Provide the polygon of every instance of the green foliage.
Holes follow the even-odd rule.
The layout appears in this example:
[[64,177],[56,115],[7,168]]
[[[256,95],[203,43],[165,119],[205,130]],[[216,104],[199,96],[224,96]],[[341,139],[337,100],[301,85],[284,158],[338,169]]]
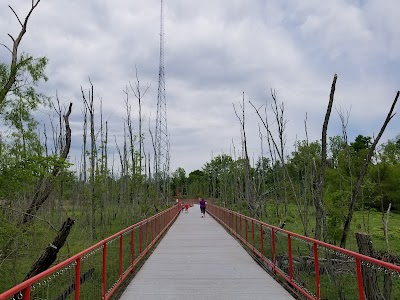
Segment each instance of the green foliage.
[[201,195],[204,195],[207,189],[208,185],[208,181],[203,171],[199,170],[195,170],[190,173],[187,179],[187,191],[188,197],[193,198],[195,198]]
[[387,209],[390,202],[392,205],[392,209],[397,210],[400,208],[400,195],[399,190],[398,181],[400,177],[400,168],[399,164],[391,165],[385,163],[381,163],[371,167],[369,173],[369,178],[373,186],[371,190],[369,195],[372,200],[370,204],[372,207],[385,210]]
[[362,150],[364,150],[369,149],[369,148],[371,145],[371,137],[366,137],[362,135],[358,135],[355,139],[355,141],[349,145],[353,148],[356,153],[358,153]]
[[[24,53],[20,57],[17,64],[15,72],[16,72],[16,80],[11,89],[7,94],[5,100],[0,99],[0,114],[5,115],[6,122],[13,122],[12,114],[16,114],[12,111],[18,108],[19,111],[23,110],[25,114],[29,114],[32,110],[36,110],[39,105],[47,105],[50,99],[35,89],[41,80],[47,81],[48,79],[45,73],[45,69],[49,60],[44,57],[38,58],[34,58]],[[5,86],[6,82],[12,71],[10,66],[0,62],[0,87],[2,90]],[[15,99],[20,99],[21,102],[18,106],[14,105]],[[20,111],[17,115],[21,115]]]
[[336,244],[340,241],[343,226],[344,222],[344,218],[347,211],[347,200],[349,196],[349,192],[341,190],[336,190],[326,196],[324,200],[325,200],[325,204],[326,210],[328,216],[327,221],[327,227],[329,243]]
[[171,190],[176,196],[178,192],[181,196],[187,194],[187,182],[186,173],[184,169],[179,167],[176,171],[172,173],[171,184]]
[[346,145],[344,141],[342,136],[332,136],[334,137],[329,137],[329,148],[331,156],[331,158],[333,162],[333,167],[337,167],[338,165],[338,159],[340,154],[346,147]]
[[12,71],[16,71],[16,80],[11,89],[7,94],[5,100],[0,102],[0,114],[4,123],[7,128],[7,135],[0,136],[0,197],[9,197],[14,194],[18,193],[32,191],[32,186],[36,183],[37,179],[44,176],[56,166],[61,166],[68,167],[67,163],[56,156],[44,156],[44,148],[40,140],[37,129],[38,123],[32,115],[39,106],[48,104],[49,98],[35,90],[41,80],[47,81],[45,70],[48,60],[44,57],[35,59],[26,54],[22,54],[19,59],[17,64],[13,70],[4,63],[0,63],[0,88],[3,89]]
[[311,143],[303,140],[296,143],[296,151],[292,152],[292,157],[288,161],[288,167],[294,179],[301,180],[305,178],[306,174],[313,172],[314,166],[314,161],[316,165],[320,165],[321,155],[321,146],[320,142],[316,141]]
[[400,161],[400,136],[398,136],[393,140],[388,140],[388,142],[387,143],[382,145],[380,150],[379,157],[382,162],[392,165],[398,164]]

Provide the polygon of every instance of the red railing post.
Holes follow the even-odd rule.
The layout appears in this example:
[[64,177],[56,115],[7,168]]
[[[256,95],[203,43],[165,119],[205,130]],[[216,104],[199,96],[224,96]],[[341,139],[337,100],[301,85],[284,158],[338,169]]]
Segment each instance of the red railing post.
[[157,225],[156,221],[157,219],[156,216],[153,220],[153,239],[154,241],[157,235]]
[[155,226],[154,221],[155,220],[154,217],[151,221],[151,241],[153,242],[155,239],[155,235],[156,237],[155,232],[154,224]]
[[276,253],[275,236],[275,229],[273,228],[271,228],[271,239],[272,239],[271,243],[272,247],[273,263],[273,268],[275,274],[276,272]]
[[236,213],[235,218],[235,225],[236,233],[238,233],[238,216]]
[[75,274],[75,295],[74,299],[77,300],[81,299],[80,298],[80,283],[81,263],[81,259],[79,256],[76,261]]
[[255,243],[255,232],[254,221],[252,218],[252,241],[253,249],[254,251]]
[[224,210],[223,213],[223,222],[226,226],[227,224],[226,222],[227,218],[227,210]]
[[[158,235],[160,231],[159,226],[159,216],[157,216],[156,219],[156,235]],[[178,204],[177,206],[179,206]]]
[[139,252],[141,256],[142,253],[142,225],[144,224],[140,224],[140,225],[139,229],[140,227],[139,240]]
[[[131,237],[131,266],[133,266],[135,259],[135,242],[134,244],[135,239],[134,236],[135,228],[132,228]],[[133,269],[132,270],[133,272]]]
[[145,243],[146,247],[144,248],[147,248],[148,244],[148,221],[146,221],[145,233],[146,245]]
[[106,268],[107,258],[107,245],[106,241],[103,245],[103,252],[102,259],[103,257],[102,266],[102,295],[103,299],[106,299],[107,288],[106,285],[106,274],[107,266]]
[[261,251],[262,257],[264,257],[264,247],[263,232],[263,226],[261,222],[260,225],[260,235]]
[[28,300],[30,299],[31,287],[32,286],[30,286],[26,287],[23,291],[23,298],[21,299],[25,299],[24,300],[26,299]]
[[166,214],[163,214],[163,223],[162,230],[164,230],[166,226]]
[[320,280],[319,267],[318,250],[318,245],[314,242],[313,246],[314,250],[314,256],[315,274],[316,292],[316,299],[319,300],[320,298]]
[[291,236],[292,235],[288,234],[288,247],[289,265],[289,274],[290,282],[294,281],[293,280],[293,256],[292,249]]
[[360,300],[364,300],[365,298],[364,294],[363,281],[362,272],[361,261],[359,257],[356,257],[356,268],[358,284],[358,292],[359,298]]
[[243,239],[242,226],[242,218],[240,215],[240,235]]
[[246,240],[246,244],[248,241],[248,220],[249,219],[245,218],[245,222],[246,232],[245,236]]
[[123,270],[123,268],[122,264],[123,252],[123,236],[121,233],[119,241],[119,275],[121,279]]

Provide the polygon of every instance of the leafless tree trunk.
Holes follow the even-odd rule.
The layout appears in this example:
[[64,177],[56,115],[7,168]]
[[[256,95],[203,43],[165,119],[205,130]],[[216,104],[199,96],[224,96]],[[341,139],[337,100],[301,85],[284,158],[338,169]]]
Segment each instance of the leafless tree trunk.
[[327,131],[329,120],[331,114],[335,91],[337,78],[337,74],[335,74],[332,83],[329,101],[322,129],[322,136],[321,145],[322,149],[321,154],[321,163],[317,188],[315,203],[316,213],[315,238],[319,240],[321,239],[321,230],[323,234],[324,241],[327,241],[327,233],[326,214],[323,202],[323,190],[324,186],[327,156]]
[[[280,195],[278,192],[278,185],[277,172],[276,167],[274,167],[273,170],[272,174],[273,178],[273,187],[275,202],[275,214],[277,218],[281,219],[281,216],[279,210],[279,206],[281,201],[280,199]],[[277,161],[275,149],[271,144],[271,138],[269,134],[267,132],[267,138],[269,153],[270,153],[271,163],[272,166],[275,166]],[[268,126],[268,121],[266,118],[265,124]],[[267,116],[267,112],[265,112],[266,117]]]
[[[11,39],[13,43],[12,50],[4,44],[0,44],[1,45],[8,49],[11,54],[11,61],[10,72],[7,79],[5,80],[5,84],[0,89],[0,107],[2,106],[6,96],[10,91],[15,83],[18,70],[18,49],[23,37],[27,30],[28,21],[32,13],[37,6],[42,0],[32,1],[32,5],[23,23],[21,21],[14,9],[9,5],[9,7],[12,11],[21,26],[21,29],[16,39],[11,34],[7,34]],[[32,58],[30,57],[27,59],[29,60]]]
[[297,194],[292,180],[285,162],[285,160],[273,136],[268,123],[267,120],[264,120],[261,115],[259,111],[261,109],[257,109],[251,102],[248,102],[252,105],[260,119],[263,125],[266,130],[271,142],[272,142],[273,147],[278,155],[280,160],[282,164],[282,167],[291,188],[293,196],[295,200],[296,204],[303,227],[304,231],[306,230],[307,226],[305,222],[301,207],[301,202]]
[[284,105],[283,101],[279,106],[278,104],[276,91],[271,89],[271,95],[273,100],[273,104],[271,105],[275,118],[276,123],[278,127],[279,147],[279,156],[281,160],[282,167],[282,176],[284,196],[284,219],[287,220],[288,208],[288,203],[287,186],[286,179],[287,181],[286,174],[285,165],[286,165],[284,152],[285,146],[285,142],[286,144],[284,133],[287,121],[284,118]]
[[90,176],[90,181],[91,191],[90,195],[91,201],[91,220],[90,224],[91,228],[91,239],[94,240],[96,239],[96,222],[95,213],[96,209],[95,192],[95,167],[97,155],[96,142],[95,132],[94,127],[94,88],[92,83],[89,79],[90,84],[89,99],[87,100],[84,93],[82,87],[81,89],[83,100],[86,107],[89,113],[90,119],[90,134],[91,140],[90,161],[91,165]]
[[[309,152],[309,140],[308,136],[307,117],[307,113],[306,115],[304,123],[307,151],[306,156],[303,167],[304,177],[303,181],[304,187],[304,196],[303,194],[304,200],[303,204],[304,210],[304,220],[305,226],[304,231],[304,235],[307,236],[309,235],[308,231],[309,219],[309,208],[310,202],[314,203],[315,198],[315,194],[313,192],[313,184],[315,180],[315,175],[313,166],[313,162],[315,162],[315,159],[309,160],[310,157]],[[307,197],[308,192],[310,195],[310,197]]]
[[[131,182],[130,199],[132,203],[132,206],[135,207],[136,197],[135,192],[135,188],[137,185],[136,169],[136,165],[135,146],[134,146],[136,138],[133,131],[133,125],[131,115],[131,106],[129,103],[129,92],[127,87],[124,92],[126,96],[125,100],[126,114],[126,118],[125,120],[129,136],[129,150],[132,167],[131,168]],[[128,161],[126,161],[126,165],[128,166],[129,165]],[[125,175],[128,176],[128,174]],[[125,139],[126,141],[126,136]]]
[[[55,136],[58,131],[58,135],[54,138],[55,143],[54,144],[55,153],[58,153],[60,148],[61,149],[64,147],[63,142],[63,129],[62,131],[63,126],[63,122],[62,111],[57,92],[56,94],[57,108],[52,102],[53,106],[53,107],[57,114],[58,118],[58,126],[59,130],[58,130],[52,126],[53,128],[53,133]],[[63,194],[64,182],[62,179],[59,183],[58,207],[59,211],[59,221],[61,224],[62,220],[62,209],[63,211],[62,200]],[[47,144],[46,147],[47,149]]]
[[[38,210],[48,198],[54,188],[54,184],[53,183],[55,178],[58,177],[63,168],[63,164],[53,166],[53,169],[49,175],[39,180],[36,190],[30,205],[27,210],[22,221],[23,225],[32,219],[32,215],[35,215]],[[70,103],[67,113],[63,116],[64,120],[65,128],[65,145],[60,154],[60,158],[64,161],[67,160],[71,144],[71,131],[69,123],[69,117],[71,113],[72,107],[72,103]]]
[[388,227],[389,219],[391,207],[392,204],[390,202],[388,208],[386,212],[386,218],[383,212],[383,206],[382,209],[382,221],[384,228],[384,234],[386,245],[386,251],[389,252],[389,244]]
[[234,105],[233,106],[236,115],[238,119],[241,126],[242,144],[242,153],[244,154],[245,172],[245,180],[244,184],[245,190],[245,197],[250,209],[250,213],[252,217],[259,217],[258,205],[255,201],[254,194],[254,183],[251,176],[250,171],[250,165],[247,147],[247,143],[245,127],[245,116],[244,91],[243,93],[242,104],[240,105],[242,112],[241,118],[238,114]]
[[151,86],[148,83],[147,85],[143,92],[142,91],[140,87],[140,83],[136,66],[135,65],[136,74],[136,78],[135,87],[133,87],[131,83],[130,85],[131,89],[133,92],[135,96],[138,101],[139,111],[139,168],[141,172],[142,170],[142,156],[143,144],[142,123],[142,109],[141,102],[143,98]]
[[[110,188],[108,172],[109,168],[108,167],[108,123],[106,120],[105,125],[105,134],[103,143],[104,153],[104,169],[103,174],[104,178],[103,179],[103,183],[105,187],[105,192],[103,198],[103,206],[106,207],[106,201],[109,201],[110,197]],[[106,224],[106,220],[107,214],[105,214],[104,227]],[[103,227],[104,231],[105,233],[105,227],[104,229]]]
[[376,145],[377,145],[387,126],[390,121],[394,116],[393,112],[396,104],[399,97],[400,92],[398,91],[393,102],[389,112],[380,130],[379,134],[378,134],[370,148],[366,158],[364,164],[361,169],[356,183],[354,187],[351,195],[349,200],[350,206],[349,204],[349,209],[344,226],[340,246],[343,248],[345,248],[350,226],[354,211],[355,205],[364,177],[366,173],[372,157],[375,151]]
[[24,281],[46,270],[53,264],[57,257],[58,253],[65,243],[67,238],[74,223],[74,220],[68,218],[63,224],[57,235],[53,241],[53,242],[48,245],[45,250],[37,261],[33,265],[31,269],[28,273],[24,279]]
[[[381,293],[379,287],[377,280],[377,275],[375,269],[368,266],[367,264],[362,267],[362,273],[364,290],[366,299],[371,300],[380,300],[391,299],[389,298],[384,298]],[[356,237],[359,250],[360,253],[371,257],[375,256],[371,241],[369,235],[360,233],[356,233]]]

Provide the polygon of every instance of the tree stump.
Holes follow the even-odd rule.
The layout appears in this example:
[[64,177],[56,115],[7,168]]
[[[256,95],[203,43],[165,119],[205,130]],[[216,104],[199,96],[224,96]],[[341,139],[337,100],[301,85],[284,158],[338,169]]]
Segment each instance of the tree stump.
[[[378,285],[377,278],[376,270],[364,265],[363,264],[362,269],[363,283],[365,298],[369,300],[385,300],[384,296],[381,293]],[[359,249],[359,253],[367,256],[374,257],[374,252],[371,239],[369,235],[364,233],[356,233],[356,237],[357,243]]]

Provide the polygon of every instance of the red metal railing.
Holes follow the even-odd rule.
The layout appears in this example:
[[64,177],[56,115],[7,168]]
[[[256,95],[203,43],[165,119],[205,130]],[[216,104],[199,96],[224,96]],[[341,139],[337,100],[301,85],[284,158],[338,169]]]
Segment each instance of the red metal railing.
[[179,206],[175,206],[131,226],[105,239],[85,250],[18,285],[0,295],[0,300],[13,299],[68,299],[109,299],[150,249],[175,220],[179,214]]
[[269,269],[308,299],[357,299],[362,300],[371,298],[370,289],[364,287],[363,276],[375,276],[375,293],[378,288],[383,293],[385,283],[390,282],[392,288],[386,299],[400,299],[400,266],[395,265],[307,237],[272,226],[257,220],[212,204],[208,204],[207,211],[262,260]]

